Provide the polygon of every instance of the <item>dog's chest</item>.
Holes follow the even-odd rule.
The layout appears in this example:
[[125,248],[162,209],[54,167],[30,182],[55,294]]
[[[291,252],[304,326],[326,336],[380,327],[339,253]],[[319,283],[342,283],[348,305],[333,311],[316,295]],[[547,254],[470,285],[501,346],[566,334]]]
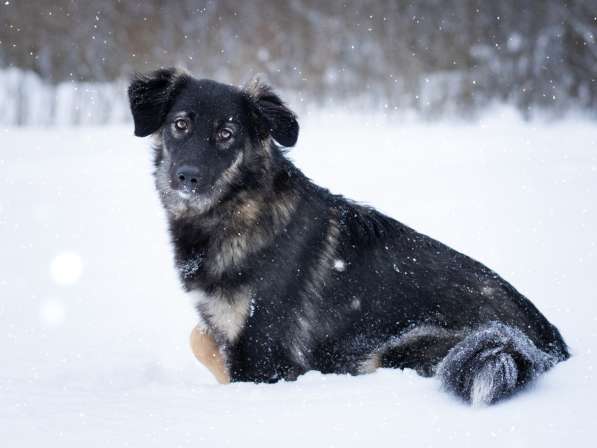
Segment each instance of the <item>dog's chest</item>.
[[207,294],[199,289],[191,292],[192,298],[201,318],[200,325],[214,333],[216,337],[221,338],[227,343],[232,343],[236,341],[252,312],[253,306],[252,296],[250,290],[244,288],[233,293],[223,294]]

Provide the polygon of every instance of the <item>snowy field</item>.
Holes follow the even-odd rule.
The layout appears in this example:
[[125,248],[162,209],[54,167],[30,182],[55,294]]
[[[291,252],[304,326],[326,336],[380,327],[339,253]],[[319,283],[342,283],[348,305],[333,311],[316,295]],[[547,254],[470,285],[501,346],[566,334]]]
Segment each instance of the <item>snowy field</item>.
[[74,447],[283,446],[288,447],[417,446],[589,446],[595,435],[597,349],[597,126],[581,119],[549,124],[524,124],[505,112],[475,124],[419,125],[322,113],[303,118],[301,138],[290,156],[318,183],[371,205],[481,261],[496,270],[530,298],[561,330],[574,356],[547,373],[532,388],[491,408],[471,409],[441,390],[437,380],[420,378],[412,371],[382,370],[362,378],[309,373],[294,383],[217,385],[208,372],[193,359],[187,338],[195,320],[189,300],[182,293],[173,269],[164,216],[152,187],[149,141],[133,138],[132,127],[61,129],[0,129],[0,445],[7,447]]

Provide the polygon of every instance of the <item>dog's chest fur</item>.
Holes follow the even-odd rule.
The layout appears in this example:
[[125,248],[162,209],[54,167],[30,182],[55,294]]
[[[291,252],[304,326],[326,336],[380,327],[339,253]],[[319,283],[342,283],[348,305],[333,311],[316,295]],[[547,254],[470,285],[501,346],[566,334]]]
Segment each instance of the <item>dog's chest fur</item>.
[[273,244],[289,222],[296,205],[295,197],[284,192],[280,192],[265,199],[258,194],[250,195],[246,194],[219,207],[211,213],[203,216],[172,220],[170,224],[171,235],[174,243],[178,270],[185,287],[190,293],[195,306],[204,324],[222,344],[232,344],[237,340],[253,310],[256,282],[276,269],[276,263],[259,255]]
[[200,325],[214,334],[219,341],[224,344],[229,344],[236,341],[251,313],[253,300],[249,288],[240,288],[237,292],[231,293],[208,294],[198,289],[191,292],[192,299],[201,319]]

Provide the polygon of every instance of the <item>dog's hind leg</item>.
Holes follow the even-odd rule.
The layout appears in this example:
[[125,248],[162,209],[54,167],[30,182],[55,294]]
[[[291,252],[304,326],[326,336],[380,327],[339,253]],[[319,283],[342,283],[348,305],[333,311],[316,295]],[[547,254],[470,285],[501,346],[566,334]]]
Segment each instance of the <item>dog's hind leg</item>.
[[396,337],[392,338],[376,350],[360,365],[360,373],[370,373],[379,367],[403,369],[407,368],[414,369],[419,374],[427,377],[433,375],[438,364],[447,354],[463,337],[463,333],[459,331],[452,331],[433,325],[420,325]]
[[487,405],[508,396],[557,363],[557,358],[542,351],[523,333],[519,330],[499,322],[489,322],[471,332],[450,350],[446,357],[442,360],[437,369],[437,374],[445,387],[473,405]]

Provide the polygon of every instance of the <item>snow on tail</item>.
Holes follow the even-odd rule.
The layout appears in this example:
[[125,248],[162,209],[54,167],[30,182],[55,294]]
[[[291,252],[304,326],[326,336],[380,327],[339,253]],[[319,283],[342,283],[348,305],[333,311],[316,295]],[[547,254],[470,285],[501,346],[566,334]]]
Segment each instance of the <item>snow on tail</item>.
[[519,330],[498,322],[490,322],[477,329],[452,348],[438,366],[437,373],[445,388],[455,393],[475,406],[488,405],[508,396],[531,381],[556,363],[558,358],[539,349],[535,345],[526,335]]

